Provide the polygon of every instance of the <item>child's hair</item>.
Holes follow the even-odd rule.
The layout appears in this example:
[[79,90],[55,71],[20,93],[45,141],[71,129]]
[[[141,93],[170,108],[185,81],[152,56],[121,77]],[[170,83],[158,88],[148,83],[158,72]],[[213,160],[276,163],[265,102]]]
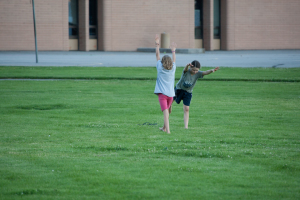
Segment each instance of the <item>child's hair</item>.
[[195,67],[199,69],[201,68],[201,65],[199,61],[195,60],[190,63],[194,66],[192,67]]
[[163,55],[162,61],[161,61],[164,68],[168,70],[171,70],[173,66],[172,60],[170,56],[166,55],[164,57]]

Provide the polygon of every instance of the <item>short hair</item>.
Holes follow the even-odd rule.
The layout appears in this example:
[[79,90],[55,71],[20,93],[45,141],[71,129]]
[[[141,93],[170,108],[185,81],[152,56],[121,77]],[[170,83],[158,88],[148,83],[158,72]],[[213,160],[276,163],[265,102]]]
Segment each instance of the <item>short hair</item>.
[[162,64],[165,69],[170,70],[173,68],[173,63],[171,57],[167,55],[165,55],[164,57],[163,55],[162,61],[161,59]]
[[192,67],[195,67],[199,69],[201,68],[201,65],[199,61],[195,60],[190,63],[194,66]]

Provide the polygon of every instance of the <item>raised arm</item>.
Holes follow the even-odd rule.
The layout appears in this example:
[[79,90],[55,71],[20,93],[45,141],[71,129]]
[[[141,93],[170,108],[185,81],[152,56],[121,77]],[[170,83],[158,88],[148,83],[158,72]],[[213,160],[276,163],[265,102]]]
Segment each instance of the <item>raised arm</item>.
[[160,57],[159,44],[160,46],[159,41],[159,36],[160,35],[156,34],[155,39],[156,53],[156,57],[157,61],[160,60]]
[[218,68],[220,67],[215,67],[217,68],[213,69],[202,72],[203,77],[204,75],[208,75],[220,69]]
[[189,64],[188,63],[184,69],[184,73],[186,73],[188,70],[190,66],[194,66],[190,63]]
[[175,53],[177,45],[175,42],[172,42],[171,46],[170,44],[170,50],[171,48],[172,54],[173,62],[176,62],[176,57]]

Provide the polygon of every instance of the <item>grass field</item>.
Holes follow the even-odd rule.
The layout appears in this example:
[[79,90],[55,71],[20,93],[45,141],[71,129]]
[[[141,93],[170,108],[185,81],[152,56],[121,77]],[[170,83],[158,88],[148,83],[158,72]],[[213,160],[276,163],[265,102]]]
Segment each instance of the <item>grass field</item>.
[[[59,68],[37,67],[33,68],[15,67],[0,67],[0,78],[85,78],[81,80],[0,80],[0,199],[273,199],[300,199],[300,82],[300,69],[257,69],[223,68],[217,72],[206,77],[209,81],[201,80],[196,84],[190,109],[190,121],[188,130],[184,130],[182,105],[173,104],[173,111],[170,117],[170,136],[158,130],[163,124],[163,115],[160,109],[157,97],[153,94],[156,75],[155,68]],[[180,77],[183,68],[178,68],[175,77]],[[85,80],[96,78],[104,80]],[[242,79],[251,81],[233,81]]]
[[[126,67],[122,68],[116,67],[103,67],[99,68],[89,67],[88,68],[84,67],[0,67],[0,78],[26,78],[63,79],[97,79],[101,80],[112,79],[121,79],[152,80],[156,80],[156,67]],[[228,81],[239,81],[243,80],[248,81],[275,81],[279,82],[283,81],[287,82],[300,82],[300,68],[288,68],[290,69],[282,68],[234,68],[222,67],[222,73],[216,73],[212,76],[207,76],[205,80]],[[183,67],[179,67],[176,71],[176,80],[181,77]],[[204,71],[213,68],[202,67],[201,70]]]

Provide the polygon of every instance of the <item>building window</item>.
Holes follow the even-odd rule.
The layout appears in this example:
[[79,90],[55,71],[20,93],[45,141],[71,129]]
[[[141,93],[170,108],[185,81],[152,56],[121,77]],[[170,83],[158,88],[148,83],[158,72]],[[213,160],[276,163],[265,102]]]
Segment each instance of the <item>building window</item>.
[[97,31],[97,0],[89,0],[89,38],[92,39],[97,39],[97,34],[98,36]]
[[214,0],[214,39],[220,39],[220,0]]
[[196,0],[195,3],[195,39],[202,39],[203,37],[203,11],[202,13],[203,9],[203,4],[202,0]]
[[78,37],[78,0],[69,0],[69,39],[77,39]]

